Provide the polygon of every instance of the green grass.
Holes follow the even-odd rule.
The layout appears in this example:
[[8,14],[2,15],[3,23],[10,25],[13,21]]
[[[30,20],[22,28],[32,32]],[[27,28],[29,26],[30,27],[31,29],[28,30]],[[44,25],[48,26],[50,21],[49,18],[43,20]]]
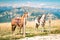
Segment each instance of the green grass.
[[60,30],[53,30],[55,31],[51,31],[51,34],[60,34]]
[[0,40],[11,40],[8,38],[4,38],[0,37]]

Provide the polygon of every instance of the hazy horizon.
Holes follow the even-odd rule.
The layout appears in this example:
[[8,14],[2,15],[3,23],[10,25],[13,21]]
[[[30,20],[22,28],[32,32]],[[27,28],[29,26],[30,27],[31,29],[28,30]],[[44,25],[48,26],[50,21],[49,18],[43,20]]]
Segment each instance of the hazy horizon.
[[31,7],[35,7],[39,8],[43,7],[48,8],[60,8],[60,0],[0,0],[0,6],[11,6],[15,8],[16,7],[26,6]]

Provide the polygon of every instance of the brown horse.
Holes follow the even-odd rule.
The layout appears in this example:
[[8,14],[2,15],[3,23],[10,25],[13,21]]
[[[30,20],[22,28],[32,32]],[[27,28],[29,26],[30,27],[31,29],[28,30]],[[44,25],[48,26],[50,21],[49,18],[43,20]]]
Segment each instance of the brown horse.
[[[28,12],[25,12],[24,15],[19,18],[13,18],[11,22],[12,30],[12,34],[14,32],[16,27],[18,26],[20,28],[20,32],[24,24],[24,19],[25,17],[25,21],[28,16]],[[26,25],[26,20],[25,23]]]

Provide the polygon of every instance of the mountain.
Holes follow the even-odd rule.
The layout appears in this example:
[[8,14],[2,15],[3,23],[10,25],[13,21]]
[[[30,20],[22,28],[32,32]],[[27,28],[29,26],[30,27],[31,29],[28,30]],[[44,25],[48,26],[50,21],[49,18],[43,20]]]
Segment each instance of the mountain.
[[21,17],[19,16],[23,15],[24,12],[29,12],[33,13],[29,16],[28,20],[31,21],[36,19],[34,18],[38,18],[37,17],[42,15],[44,12],[47,16],[48,13],[50,13],[52,17],[52,19],[60,19],[60,9],[57,9],[53,8],[55,9],[51,8],[40,8],[28,7],[20,7],[14,8],[10,6],[8,7],[0,7],[0,22],[10,22],[12,18],[16,17],[17,16]]

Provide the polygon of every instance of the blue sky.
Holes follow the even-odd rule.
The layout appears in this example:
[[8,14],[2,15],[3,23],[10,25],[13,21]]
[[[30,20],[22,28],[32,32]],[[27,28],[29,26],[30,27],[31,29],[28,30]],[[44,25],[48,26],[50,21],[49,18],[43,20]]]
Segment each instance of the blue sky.
[[30,2],[36,2],[34,3],[44,2],[55,3],[60,3],[60,0],[0,0],[0,3],[15,3],[19,2],[17,3],[23,2],[24,3],[29,1]]
[[[0,7],[1,5],[5,5],[6,6],[6,5],[12,5],[12,6],[21,6],[21,5],[25,5],[25,6],[37,6],[40,7],[42,5],[49,7],[51,5],[52,6],[54,5],[56,7],[56,6],[59,6],[60,7],[60,0],[0,0]],[[39,6],[40,5],[40,6]],[[48,5],[48,6],[47,5]]]

